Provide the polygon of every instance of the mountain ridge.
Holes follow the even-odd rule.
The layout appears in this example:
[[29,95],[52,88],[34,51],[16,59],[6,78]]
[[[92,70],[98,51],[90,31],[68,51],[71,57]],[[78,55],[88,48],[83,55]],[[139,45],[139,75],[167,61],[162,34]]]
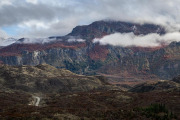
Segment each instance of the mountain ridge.
[[[141,25],[131,23],[123,22],[114,22],[98,21],[89,25],[83,26],[79,26],[74,28],[71,33],[65,36],[57,37],[52,37],[48,38],[55,40],[49,43],[39,44],[13,44],[9,46],[0,49],[0,58],[1,64],[16,65],[32,65],[45,64],[43,63],[49,64],[58,68],[65,68],[73,72],[80,74],[90,75],[94,75],[98,73],[106,74],[110,74],[116,76],[123,77],[125,80],[130,78],[134,79],[134,75],[136,77],[141,76],[140,81],[145,79],[171,79],[176,76],[180,73],[180,57],[179,53],[180,47],[180,42],[172,42],[170,45],[153,48],[131,47],[126,47],[107,45],[102,45],[98,43],[93,43],[92,38],[99,37],[116,32],[125,33],[129,32],[133,32],[138,35],[151,33],[164,34],[166,30],[160,26],[156,25],[149,24]],[[133,28],[137,26],[137,29]],[[103,33],[106,32],[106,34]]]
[[112,34],[117,32],[118,33],[128,33],[132,32],[136,35],[140,35],[141,34],[145,35],[151,33],[165,34],[165,29],[162,27],[158,25],[149,24],[145,24],[141,25],[136,23],[123,22],[119,21],[96,21],[89,25],[79,26],[75,27],[72,31],[72,32],[67,35],[74,36],[78,36],[87,37],[88,35],[92,37],[91,39],[98,38],[100,38],[106,35]]

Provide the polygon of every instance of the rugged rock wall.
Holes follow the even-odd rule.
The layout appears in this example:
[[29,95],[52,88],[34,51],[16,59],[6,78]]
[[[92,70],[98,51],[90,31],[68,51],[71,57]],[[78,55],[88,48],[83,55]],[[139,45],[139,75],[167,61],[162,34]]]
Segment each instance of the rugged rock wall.
[[45,50],[38,51],[38,50],[30,52],[24,50],[20,56],[0,56],[0,60],[5,64],[14,65],[36,65],[44,63],[52,65],[58,68],[66,68],[74,72],[84,74],[93,74],[99,71],[106,74],[116,74],[122,72],[128,71],[130,73],[136,74],[145,72],[147,73],[154,74],[158,76],[163,79],[170,79],[176,76],[180,73],[180,57],[179,50],[180,52],[180,47],[179,43],[173,43],[168,46],[154,51],[134,51],[133,49],[120,47],[106,46],[95,45],[90,48],[87,47],[75,49],[54,48]]

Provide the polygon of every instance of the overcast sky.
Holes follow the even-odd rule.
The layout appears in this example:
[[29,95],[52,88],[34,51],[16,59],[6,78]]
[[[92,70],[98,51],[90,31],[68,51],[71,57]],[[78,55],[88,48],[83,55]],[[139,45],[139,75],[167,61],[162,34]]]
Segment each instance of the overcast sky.
[[142,23],[152,23],[165,25],[169,30],[179,30],[180,26],[180,0],[0,0],[0,37],[45,37],[59,35],[64,35],[70,32],[75,26],[80,25],[90,24],[91,22],[99,20],[108,19],[124,21]]

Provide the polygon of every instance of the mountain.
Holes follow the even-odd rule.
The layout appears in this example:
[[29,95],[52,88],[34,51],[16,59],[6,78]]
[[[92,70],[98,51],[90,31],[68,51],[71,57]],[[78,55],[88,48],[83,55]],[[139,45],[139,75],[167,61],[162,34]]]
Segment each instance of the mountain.
[[[53,66],[57,68],[65,68],[71,71],[79,74],[90,75],[103,75],[107,77],[111,83],[119,84],[120,81],[130,84],[136,84],[145,80],[171,79],[179,74],[180,74],[180,42],[173,42],[169,45],[162,46],[150,48],[138,47],[133,46],[131,47],[126,47],[107,45],[102,45],[98,43],[94,43],[93,40],[95,38],[102,38],[103,36],[115,33],[128,33],[132,32],[137,35],[146,35],[152,33],[163,34],[167,33],[163,27],[157,25],[149,24],[140,25],[140,24],[131,23],[115,21],[98,21],[88,25],[75,27],[72,32],[65,36],[50,37],[46,39],[28,39],[26,38],[20,39],[15,43],[0,49],[0,64],[17,65],[31,65],[35,66],[39,64],[48,64]],[[31,41],[37,41],[33,43]]]
[[94,38],[100,38],[115,33],[133,33],[138,36],[145,35],[152,33],[156,33],[161,35],[166,33],[165,29],[159,25],[147,24],[143,25],[132,23],[113,21],[98,21],[88,25],[75,27],[72,32],[65,36],[56,36],[43,39],[43,38],[34,39],[30,38],[24,38],[17,40],[10,45],[6,46],[0,48],[0,119],[5,120],[36,120],[67,119],[86,120],[97,119],[118,120],[120,119],[125,120],[129,119],[134,120],[140,119],[147,120],[153,119],[157,120],[164,119],[180,119],[180,81],[180,53],[180,42],[172,42],[171,44],[148,48],[135,46],[125,47],[120,46],[104,45],[92,42]]

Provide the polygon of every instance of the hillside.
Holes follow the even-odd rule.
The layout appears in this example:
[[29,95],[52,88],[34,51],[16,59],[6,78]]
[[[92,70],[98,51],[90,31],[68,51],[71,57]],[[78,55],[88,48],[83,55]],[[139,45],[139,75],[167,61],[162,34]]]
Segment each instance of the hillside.
[[135,86],[128,91],[133,92],[143,92],[158,91],[163,91],[176,90],[180,90],[180,84],[177,83],[172,81],[167,81],[167,80],[165,81],[157,81],[153,83],[145,83],[138,85]]
[[162,91],[151,92],[141,93],[134,93],[118,91],[95,91],[89,92],[67,93],[59,93],[47,94],[41,97],[40,105],[38,106],[28,104],[31,102],[32,96],[27,93],[17,91],[5,92],[1,91],[0,94],[0,119],[9,120],[9,119],[18,120],[34,120],[38,119],[41,120],[48,119],[46,120],[57,119],[67,119],[71,120],[76,119],[76,120],[85,119],[85,120],[92,119],[111,119],[116,120],[120,119],[125,120],[129,119],[134,120],[140,119],[147,120],[154,119],[156,120],[165,118],[168,119],[173,119],[178,120],[180,117],[180,103],[179,98],[180,100],[179,92],[177,91],[166,92]]
[[[5,66],[7,65],[0,66],[0,86],[2,86],[6,88],[14,90],[19,90],[31,93],[36,93],[40,92],[45,93],[53,93],[72,92],[85,91],[105,89],[113,89],[113,85],[112,87],[108,87],[108,84],[104,84],[106,83],[97,78],[99,77],[88,76],[78,75],[64,69],[58,69],[49,65],[45,64],[44,65],[30,66]],[[3,89],[2,87],[0,88]]]
[[[46,120],[57,119],[68,119],[72,120],[74,119],[78,120],[83,119],[87,120],[92,119],[109,119],[116,120],[120,119],[125,120],[130,119],[134,120],[141,119],[145,120],[154,119],[173,119],[178,120],[180,117],[180,105],[179,101],[180,97],[179,90],[180,90],[179,77],[175,77],[172,81],[159,81],[152,83],[146,83],[138,85],[128,91],[123,91],[119,88],[112,85],[108,84],[105,77],[99,76],[88,76],[78,75],[67,70],[63,69],[58,69],[52,66],[45,64],[41,65],[33,66],[22,65],[24,66],[14,66],[0,65],[0,119],[7,120],[11,119],[16,120],[35,120],[37,119],[41,120],[48,119]],[[38,99],[39,97],[39,102],[36,106]]]
[[180,77],[178,76],[176,77],[171,80],[163,80],[151,82],[144,82],[146,83],[139,84],[128,90],[131,92],[136,92],[141,93],[145,92],[158,91],[167,91],[165,92],[174,91],[180,91],[180,84],[179,80],[180,82]]

